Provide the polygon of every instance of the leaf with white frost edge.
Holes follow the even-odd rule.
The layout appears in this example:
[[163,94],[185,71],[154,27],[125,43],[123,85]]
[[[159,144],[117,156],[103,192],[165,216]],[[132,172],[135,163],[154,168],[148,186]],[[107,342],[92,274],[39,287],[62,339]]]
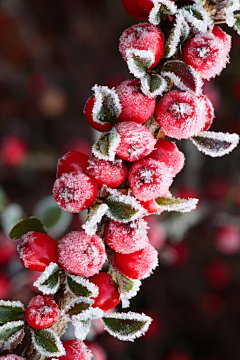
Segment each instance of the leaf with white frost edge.
[[12,341],[11,337],[12,337],[21,330],[23,329],[24,325],[24,321],[18,320],[20,321],[15,321],[9,322],[5,324],[0,327],[0,342],[2,343],[10,340],[11,343]]
[[42,355],[48,357],[56,356],[59,357],[67,354],[62,343],[59,336],[56,335],[52,330],[48,329],[42,329],[40,330],[36,330],[32,331],[32,340],[34,348]]
[[91,209],[89,213],[88,218],[86,222],[82,227],[88,235],[92,236],[92,235],[96,234],[97,228],[97,224],[100,223],[102,218],[106,213],[108,209],[108,205],[106,204],[101,204],[99,205],[94,205]]
[[174,198],[159,197],[154,200],[154,201],[159,209],[161,210],[174,211],[183,212],[181,213],[190,212],[196,209],[199,199],[193,198],[186,199]]
[[52,262],[47,266],[45,270],[39,278],[35,281],[33,285],[39,289],[44,295],[55,294],[58,290],[60,286],[60,280],[58,272],[58,264]]
[[0,300],[0,322],[7,322],[15,320],[24,314],[25,310],[24,305],[19,301],[8,301]]
[[83,277],[70,274],[67,274],[67,281],[66,279],[67,287],[68,291],[74,295],[80,297],[78,296],[87,297],[97,297],[99,293],[99,291],[98,287],[87,279]]
[[194,3],[196,4],[186,6],[180,9],[179,11],[185,19],[190,25],[192,27],[196,29],[200,32],[205,34],[210,29],[212,29],[213,25],[213,20],[212,20],[210,15],[204,8],[204,7],[199,4]]
[[98,319],[102,318],[103,314],[104,316],[104,311],[97,307],[95,308],[89,307],[88,309],[77,315],[73,315],[72,317],[72,321],[84,321]]
[[201,132],[195,136],[191,138],[190,139],[195,146],[196,146],[199,151],[203,152],[203,153],[212,157],[220,157],[230,153],[238,144],[239,140],[239,135],[238,135],[234,133],[232,134],[219,132],[215,132],[205,131],[206,132]]
[[175,15],[177,11],[177,8],[175,4],[170,0],[152,0],[152,1],[154,5],[149,14],[149,19],[148,17],[149,22],[156,26],[161,22],[161,18],[164,16],[169,15]]
[[132,312],[126,313],[105,313],[102,318],[104,329],[110,334],[120,340],[127,341],[133,341],[137,338],[145,334],[148,329],[152,319],[144,314],[140,314]]
[[115,91],[114,89],[110,89],[106,86],[100,86],[96,85],[91,89],[94,91],[95,95],[95,100],[92,112],[93,121],[100,124],[111,123],[115,121],[119,116],[121,112],[121,105],[118,96]]
[[[117,149],[121,140],[121,139],[120,135],[115,127],[114,127],[107,133],[103,133],[99,139],[92,147],[92,153],[99,159],[101,159],[109,161],[114,161]],[[90,166],[91,164],[91,160],[89,160]]]
[[239,36],[240,34],[240,15],[238,14],[236,15],[234,15],[235,22],[233,27],[235,31],[236,31]]
[[0,339],[0,352],[7,351],[5,350],[11,351],[15,348],[21,343],[23,339],[25,334],[24,330],[24,326],[21,327],[21,328],[12,335],[5,341],[1,341]]
[[22,236],[31,231],[44,233],[47,234],[47,231],[45,226],[44,225],[38,218],[34,217],[29,217],[29,218],[22,220],[19,221],[11,230],[9,234],[9,237],[12,239],[20,239]]
[[61,312],[62,315],[65,316],[71,321],[72,318],[77,316],[77,315],[81,314],[85,311],[89,309],[92,304],[93,306],[94,300],[91,299],[86,297],[78,297],[73,299],[69,302],[69,303]]
[[164,78],[157,74],[146,73],[145,76],[140,79],[141,83],[141,89],[143,93],[147,96],[151,98],[155,98],[157,96],[162,96],[165,91],[167,91],[168,87],[166,80]]
[[149,50],[140,50],[133,48],[129,48],[131,49],[127,49],[126,53],[127,63],[130,73],[132,73],[135,77],[140,78],[144,76],[145,76],[146,72],[151,66],[154,62],[155,61],[155,57],[153,53]]
[[73,320],[72,323],[74,327],[74,334],[77,339],[82,341],[85,340],[91,328],[91,320],[81,320],[83,321],[77,320]]
[[233,14],[235,13],[233,12],[238,11],[240,10],[240,4],[239,0],[230,0],[224,10],[226,18],[226,22],[229,27],[233,27],[236,23],[237,19],[235,17],[237,16]]

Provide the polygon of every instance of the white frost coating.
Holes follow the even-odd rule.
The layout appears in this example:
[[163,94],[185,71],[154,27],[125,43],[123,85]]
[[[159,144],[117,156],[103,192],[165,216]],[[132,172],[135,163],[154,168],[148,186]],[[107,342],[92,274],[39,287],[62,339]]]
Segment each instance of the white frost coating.
[[167,91],[168,88],[166,80],[164,78],[157,74],[151,75],[154,76],[158,77],[161,81],[161,86],[159,86],[159,88],[153,91],[150,91],[149,83],[148,80],[148,76],[146,75],[140,78],[141,84],[141,89],[143,93],[147,96],[151,98],[155,98],[157,96],[162,96],[165,91]]
[[55,272],[58,270],[58,264],[52,262],[49,266],[47,266],[45,270],[42,274],[33,284],[33,286],[37,287],[44,295],[55,294],[59,288],[60,284],[60,280],[58,275],[58,281],[55,287],[53,288],[48,287],[48,285],[40,285],[44,282]]
[[77,339],[82,341],[85,340],[91,328],[91,320],[87,320],[83,321],[76,320],[72,322],[72,323],[74,327],[74,334]]
[[185,38],[188,36],[190,29],[182,14],[179,9],[179,11],[176,16],[176,23],[165,46],[166,48],[166,46],[170,48],[170,50],[167,56],[165,57],[169,58],[172,57],[175,53],[177,49],[182,34]]
[[[18,339],[21,329],[7,339],[6,341],[0,341],[0,345],[1,351],[10,349],[13,342]],[[0,336],[6,332],[4,331],[7,331],[15,327],[22,326],[23,328],[24,324],[24,321],[18,320],[20,321],[14,321],[6,323],[0,327]]]
[[24,311],[25,311],[25,310],[24,306],[22,302],[18,300],[16,301],[12,301],[6,300],[8,301],[2,300],[0,300],[0,307],[3,306],[19,307]]
[[[61,311],[61,315],[65,317],[70,321],[71,321],[73,317],[74,319],[76,315],[72,316],[72,318],[71,319],[68,315],[68,313],[76,304],[83,303],[89,304],[90,306],[93,305],[94,302],[95,301],[87,297],[80,297],[82,296],[75,298],[71,299],[71,300],[66,307],[62,310]],[[88,310],[87,308],[87,310],[83,310],[81,314],[82,314],[86,311]]]
[[[103,134],[100,138],[97,143],[95,143],[92,147],[92,153],[99,159],[107,160],[110,161],[114,161],[115,159],[116,151],[118,147],[121,140],[121,139],[120,135],[115,127],[114,127],[107,133],[103,133]],[[97,150],[96,145],[101,139],[105,134],[109,134],[109,145],[108,154],[110,155],[106,155]]]
[[[170,211],[176,211],[184,213],[186,212],[190,212],[193,210],[195,210],[199,201],[199,199],[193,198],[186,199],[174,198],[173,197],[168,199],[171,200],[169,201],[174,200],[178,201],[178,203],[169,205],[158,205],[155,200],[156,207],[157,206],[160,210],[165,211],[163,210]],[[180,200],[180,204],[179,202]]]
[[239,135],[238,135],[234,133],[233,134],[218,132],[219,133],[214,132],[206,131],[205,132],[201,132],[196,135],[198,137],[209,139],[213,141],[212,145],[216,144],[216,147],[218,142],[218,141],[223,142],[229,143],[229,146],[226,148],[212,148],[199,144],[194,138],[190,138],[190,139],[195,146],[196,146],[199,151],[203,152],[203,153],[212,157],[220,157],[230,153],[238,144],[239,140]]
[[[209,13],[206,11],[202,5],[198,3],[197,5],[196,3],[190,6],[186,6],[180,9],[179,11],[189,24],[200,32],[204,34],[205,32],[206,34],[209,29],[212,29],[213,25],[214,25]],[[199,12],[204,20],[201,20],[197,19],[194,15],[194,11]]]
[[[122,202],[126,204],[131,205],[137,212],[129,219],[121,219],[121,222],[126,223],[133,221],[146,215],[147,214],[147,210],[142,207],[139,201],[137,201],[134,197],[126,195],[121,194],[118,190],[109,188],[105,184],[100,191],[105,191],[105,190],[111,195],[107,198],[109,198],[114,201]],[[110,219],[114,220],[119,221],[119,219],[112,215],[112,214],[109,208],[106,213],[106,214]]]
[[152,0],[154,6],[151,10],[149,14],[149,19],[148,17],[149,22],[156,26],[159,24],[158,13],[160,9],[161,5],[163,5],[172,13],[168,15],[172,15],[176,14],[177,10],[177,8],[175,4],[172,1],[168,0]]
[[[6,351],[4,350],[9,350],[11,349],[14,342],[17,341],[18,341],[18,342],[17,344],[19,344],[21,343],[23,339],[23,337],[21,341],[19,341],[20,336],[22,336],[22,331],[25,333],[23,330],[24,329],[21,329],[14,334],[7,339],[9,340],[4,341],[0,341],[0,346],[1,352]],[[10,357],[9,360],[11,360]],[[14,359],[15,360],[15,356]]]
[[104,311],[97,307],[95,308],[90,307],[89,309],[85,310],[80,314],[72,316],[72,321],[83,321],[97,319],[102,318],[103,314],[104,316]]
[[18,321],[14,321],[5,323],[5,324],[0,327],[0,335],[4,333],[7,330],[9,330],[15,327],[22,326],[24,326],[24,321],[20,320]]
[[[153,53],[149,50],[140,50],[132,48],[130,48],[126,50],[126,54],[127,62],[129,70],[134,76],[138,78],[142,78],[145,74],[147,69],[149,69],[154,62],[155,61],[155,57]],[[139,58],[140,62],[141,60],[145,66],[146,63],[147,68],[146,70],[140,66],[137,66],[135,60],[134,61],[134,56],[138,58]]]
[[99,117],[103,104],[104,99],[108,98],[109,99],[108,104],[109,109],[111,114],[116,116],[117,119],[121,112],[121,105],[118,96],[115,91],[114,89],[110,89],[106,86],[100,86],[96,85],[91,89],[94,91],[95,95],[95,100],[92,112],[93,121],[94,121],[100,124],[103,124]]
[[[69,277],[75,282],[78,284],[82,285],[82,286],[87,288],[92,294],[91,297],[97,297],[99,293],[99,288],[94,284],[87,279],[83,277],[70,274],[68,274],[68,278]],[[70,293],[76,296],[71,290],[68,285],[66,280],[67,289]]]
[[238,0],[229,0],[229,1],[228,5],[224,9],[226,17],[226,22],[229,27],[233,27],[236,21],[236,18],[234,16],[234,12],[240,10],[240,1]]
[[91,216],[91,212],[90,211],[89,217],[87,221],[82,227],[88,235],[93,235],[96,233],[97,229],[97,225],[101,220],[102,218],[106,213],[108,209],[108,205],[106,204],[100,204],[102,205],[97,205],[98,207],[96,211]]
[[117,333],[113,331],[108,327],[106,325],[103,320],[103,325],[105,330],[109,332],[108,333],[122,341],[133,341],[137,338],[140,337],[145,334],[145,333],[148,329],[152,321],[152,319],[144,314],[140,314],[132,312],[127,312],[129,313],[105,313],[104,316],[106,318],[120,319],[127,320],[133,320],[142,321],[146,322],[142,328],[133,333],[126,335],[119,333]]
[[56,356],[59,357],[67,354],[64,347],[60,339],[61,338],[57,336],[55,332],[48,328],[43,330],[50,333],[54,336],[56,343],[56,345],[58,349],[58,352],[54,353],[47,351],[39,345],[36,341],[35,336],[35,332],[33,331],[31,331],[32,339],[33,344],[35,349],[42,355],[48,357]]

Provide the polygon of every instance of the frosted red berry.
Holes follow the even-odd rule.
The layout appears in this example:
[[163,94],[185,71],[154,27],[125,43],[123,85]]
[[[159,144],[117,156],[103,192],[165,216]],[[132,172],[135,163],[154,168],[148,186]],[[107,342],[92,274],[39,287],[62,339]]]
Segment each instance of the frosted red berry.
[[66,355],[62,356],[61,356],[57,359],[62,360],[91,360],[92,358],[92,354],[84,343],[83,341],[77,340],[67,340],[62,343],[64,348],[66,352]]
[[24,235],[22,237],[18,245],[18,251],[20,256],[20,260],[25,267],[31,270],[42,272],[46,270],[44,269],[52,262],[56,264],[58,260],[57,249],[57,244],[53,238],[44,233],[31,231]]
[[104,184],[111,188],[115,188],[121,184],[125,179],[127,175],[127,168],[123,160],[117,157],[114,161],[109,161],[92,157],[89,161],[86,173],[90,178],[94,180],[100,190]]
[[92,127],[97,130],[101,132],[106,132],[110,131],[112,124],[108,122],[95,121],[93,117],[93,110],[96,99],[95,96],[92,96],[92,97],[88,99],[85,105],[83,112],[86,119],[91,126]]
[[98,273],[106,259],[105,249],[104,244],[102,240],[99,236],[95,235],[92,236],[88,235],[83,231],[73,231],[61,239],[58,244],[59,263],[62,268],[66,271],[72,274],[87,277],[92,276]]
[[110,274],[103,272],[98,273],[100,274],[93,275],[95,276],[89,278],[89,281],[93,283],[98,286],[99,292],[98,296],[94,299],[93,297],[94,303],[91,307],[98,307],[104,311],[110,310],[111,309],[118,305],[120,301],[120,294],[118,290],[118,286],[117,284],[112,278]]
[[57,168],[57,172],[56,176],[59,178],[60,177],[65,173],[70,173],[75,171],[79,171],[85,173],[86,167],[87,169],[89,157],[86,155],[82,153],[75,151],[69,151],[63,156],[58,160]]
[[212,104],[208,97],[206,95],[202,95],[199,97],[199,101],[202,102],[202,117],[205,118],[205,122],[201,131],[207,131],[211,125],[213,121],[214,117],[214,109]]
[[148,241],[147,232],[148,228],[147,224],[143,219],[139,219],[139,220],[125,224],[117,221],[111,220],[107,225],[105,229],[105,240],[111,249],[117,252],[125,254],[129,254],[142,249],[148,245]]
[[132,279],[143,279],[147,277],[151,274],[152,270],[154,270],[158,264],[158,254],[152,245],[149,244],[143,249],[130,254],[123,254],[115,252],[114,257],[115,263],[119,271],[129,278]]
[[163,96],[160,100],[157,106],[156,111],[156,119],[160,127],[164,132],[167,136],[179,139],[186,139],[198,133],[202,129],[204,120],[201,116],[201,111],[200,103],[197,97],[189,93],[173,90]]
[[122,109],[117,121],[133,121],[137,122],[141,124],[147,121],[153,114],[155,110],[156,104],[155,98],[150,98],[143,94],[141,90],[141,86],[139,80],[128,80],[123,82],[118,86],[117,86],[115,90],[119,98]]
[[128,174],[128,179],[129,185],[132,191],[136,198],[143,201],[147,201],[159,197],[164,196],[167,192],[172,182],[171,170],[163,163],[156,160],[150,159],[143,159],[134,163],[131,167]]
[[58,318],[59,312],[60,311],[55,301],[51,299],[47,296],[38,295],[38,296],[33,297],[27,305],[25,314],[28,324],[35,329],[44,329],[49,327],[55,323]]
[[123,5],[128,14],[133,17],[139,20],[148,20],[148,16],[140,9],[135,0],[122,0]]
[[139,160],[148,155],[153,151],[156,141],[149,130],[144,126],[135,122],[129,121],[119,122],[115,127],[120,135],[121,139],[116,152],[119,157],[125,160],[132,162]]
[[90,207],[95,201],[97,197],[98,193],[98,188],[95,182],[90,178],[86,175],[78,171],[64,174],[56,180],[53,187],[53,195],[59,207],[64,210],[68,212],[77,213]]
[[231,47],[231,36],[224,32],[220,27],[216,26],[214,26],[212,30],[212,34],[222,42],[227,55],[230,51]]

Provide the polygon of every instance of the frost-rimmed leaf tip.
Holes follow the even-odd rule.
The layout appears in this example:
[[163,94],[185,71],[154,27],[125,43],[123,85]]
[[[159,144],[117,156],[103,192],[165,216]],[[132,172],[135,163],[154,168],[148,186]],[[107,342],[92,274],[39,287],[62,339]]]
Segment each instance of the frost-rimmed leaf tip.
[[82,227],[85,231],[87,234],[91,236],[95,234],[97,230],[97,224],[100,223],[102,218],[106,213],[108,209],[108,205],[106,204],[102,204],[98,205],[94,205],[94,207],[90,210],[88,218],[85,224],[82,225]]
[[85,340],[91,328],[91,320],[81,320],[83,321],[77,320],[73,320],[72,323],[74,327],[74,333],[75,337],[79,340]]
[[186,199],[174,198],[159,197],[154,200],[156,204],[159,208],[160,210],[175,211],[184,213],[186,212],[190,212],[195,209],[196,209],[199,199],[193,198]]
[[155,61],[155,57],[151,50],[139,50],[134,48],[130,48],[126,50],[126,54],[127,62],[130,73],[132,73],[135,77],[140,78],[144,76],[145,76],[146,72],[151,66],[154,62]]
[[157,96],[161,96],[168,88],[166,80],[161,76],[158,74],[146,73],[145,76],[140,79],[141,83],[141,89],[144,94],[150,98],[154,98]]
[[51,262],[46,268],[42,275],[35,281],[33,285],[39,289],[44,295],[55,294],[59,288],[60,286],[60,279],[58,273],[58,264]]
[[32,334],[32,341],[35,349],[42,355],[48,357],[56,356],[59,357],[67,354],[62,343],[59,337],[50,329],[45,329],[43,330],[36,330],[31,332]]
[[44,225],[38,218],[34,217],[29,217],[29,218],[21,220],[12,228],[9,234],[9,237],[12,239],[20,239],[22,236],[31,231],[37,232],[41,232],[47,234],[47,231],[45,226]]
[[68,273],[66,282],[67,284],[67,288],[72,294],[76,296],[89,297],[97,297],[99,292],[99,290],[97,286],[89,281],[89,280],[83,277],[70,274],[69,275]]
[[3,325],[0,329],[0,346],[1,352],[5,351],[6,350],[11,350],[17,346],[22,340],[24,336],[24,321],[14,321]]
[[[104,133],[99,139],[92,147],[92,153],[99,159],[114,161],[117,149],[121,140],[121,138],[117,130],[113,127],[108,133]],[[91,160],[88,161],[91,163]]]
[[170,0],[152,0],[152,1],[154,5],[149,14],[149,18],[148,19],[150,23],[157,26],[161,21],[162,17],[168,15],[172,15],[176,14],[177,10],[177,6]]
[[192,27],[196,29],[200,32],[203,33],[207,33],[207,31],[213,27],[213,21],[211,18],[210,14],[206,11],[204,7],[198,3],[199,4],[195,4],[183,7],[179,11],[185,19],[190,25]]
[[0,322],[7,322],[15,320],[24,314],[25,309],[24,306],[21,301],[8,301],[0,300]]
[[90,308],[90,307],[94,302],[95,301],[91,299],[86,297],[79,297],[72,299],[69,303],[61,312],[61,313],[63,316],[67,316],[69,319],[70,320],[78,315],[83,313],[85,311]]
[[226,18],[226,22],[229,27],[233,27],[237,21],[236,15],[234,13],[235,11],[239,11],[240,9],[240,4],[239,0],[229,0],[229,1],[227,5],[224,10]]

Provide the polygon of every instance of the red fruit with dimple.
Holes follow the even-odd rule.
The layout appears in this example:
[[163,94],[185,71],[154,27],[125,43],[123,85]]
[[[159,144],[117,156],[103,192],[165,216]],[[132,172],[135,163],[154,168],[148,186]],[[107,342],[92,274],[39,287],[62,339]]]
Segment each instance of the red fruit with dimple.
[[[66,355],[58,357],[58,360],[90,360],[92,359],[92,355],[91,353],[83,341],[77,340],[67,340],[62,343],[66,352]],[[51,358],[49,358],[49,360],[54,360]]]
[[83,231],[72,231],[72,232],[63,237],[59,242],[58,245],[59,264],[64,270],[72,274],[87,277],[92,276],[99,272],[103,265],[106,259],[105,249],[104,244],[102,240],[99,236],[95,235],[90,236]]
[[201,131],[207,131],[211,125],[213,121],[214,117],[214,109],[212,104],[208,97],[206,95],[202,95],[199,97],[199,101],[202,101],[202,111],[203,115],[201,116],[205,117],[205,122]]
[[47,296],[38,295],[38,296],[33,297],[27,305],[25,314],[28,324],[35,329],[44,329],[49,327],[55,323],[58,318],[59,312],[60,311],[55,301],[51,299]]
[[155,269],[158,264],[158,253],[151,244],[149,244],[143,249],[130,254],[123,254],[115,252],[114,257],[115,263],[119,271],[129,278],[132,279],[143,279],[150,276],[151,272]]
[[111,249],[117,252],[125,254],[129,254],[142,249],[148,245],[147,229],[148,229],[147,223],[141,219],[131,223],[125,224],[117,221],[111,220],[107,225],[105,229],[105,240]]
[[133,17],[139,20],[148,20],[148,16],[140,9],[135,0],[122,0],[123,5],[128,14]]
[[161,58],[163,53],[164,47],[164,42],[163,37],[160,30],[155,26],[151,24],[147,23],[140,23],[135,25],[134,25],[124,31],[119,40],[119,50],[124,60],[127,62],[127,53],[129,49],[142,50],[146,51],[152,54],[153,58],[152,63],[147,68],[152,68],[157,65]]
[[96,184],[91,178],[79,171],[75,171],[73,172],[64,174],[59,178],[57,178],[54,184],[53,189],[53,195],[59,207],[63,210],[68,212],[77,213],[90,207],[95,201],[98,195],[98,189]]
[[152,199],[163,196],[167,193],[170,186],[172,182],[172,173],[170,169],[165,165],[167,164],[151,159],[143,159],[134,163],[131,167],[128,174],[128,179],[129,185],[132,191],[136,198],[143,201],[148,201]]
[[69,151],[63,156],[58,160],[57,169],[57,175],[56,173],[57,178],[61,177],[64,173],[70,173],[75,171],[79,171],[85,173],[86,167],[87,169],[89,157],[86,155],[82,153],[74,151]]
[[144,126],[135,122],[131,121],[126,121],[124,122],[119,122],[115,127],[119,134],[121,138],[119,145],[116,151],[117,155],[121,158],[128,161],[133,162],[143,158],[148,155],[153,151],[156,141],[149,130]]
[[83,112],[86,119],[91,126],[92,127],[97,130],[101,132],[106,132],[110,131],[112,124],[108,122],[98,122],[94,121],[92,113],[93,113],[93,110],[95,102],[95,96],[92,96],[92,97],[88,99],[85,105]]
[[127,168],[123,160],[117,157],[114,161],[109,161],[92,157],[89,161],[86,173],[90,178],[94,180],[100,190],[104,184],[111,188],[115,188],[121,184],[125,179],[127,175]]
[[103,272],[98,273],[100,274],[93,275],[95,276],[89,278],[89,281],[95,284],[99,289],[99,293],[97,297],[96,298],[92,298],[94,301],[94,305],[93,303],[92,307],[98,307],[104,311],[110,310],[111,309],[118,305],[120,301],[120,294],[118,290],[118,286],[117,284],[112,278],[110,274]]
[[153,114],[155,110],[156,104],[156,98],[150,98],[143,94],[141,90],[141,83],[137,80],[128,80],[123,82],[118,86],[117,86],[115,90],[119,98],[120,103],[122,108],[121,112],[117,120],[120,121],[134,121],[141,124],[147,121]]
[[20,255],[20,260],[25,267],[31,270],[42,272],[45,271],[46,268],[51,262],[56,263],[58,262],[57,248],[57,244],[53,238],[44,233],[31,231],[23,235],[18,245],[18,251]]

